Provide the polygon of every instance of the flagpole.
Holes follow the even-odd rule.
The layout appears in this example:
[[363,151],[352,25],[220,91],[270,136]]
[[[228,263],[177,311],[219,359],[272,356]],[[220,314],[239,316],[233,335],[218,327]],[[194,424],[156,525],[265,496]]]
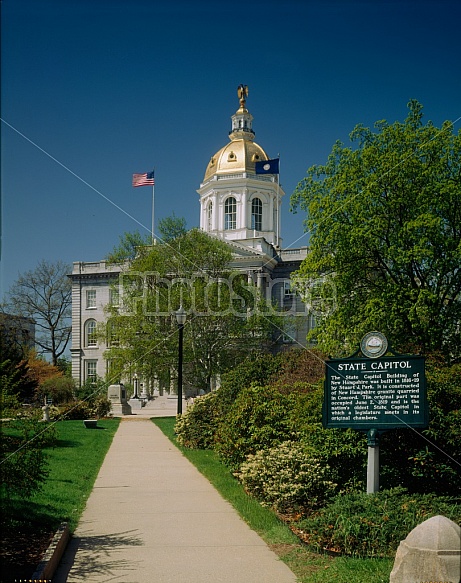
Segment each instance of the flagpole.
[[152,239],[152,245],[155,245],[156,243],[154,232],[154,227],[155,213],[154,208],[155,210],[155,178],[154,181],[152,188],[152,233],[151,231]]
[[279,180],[280,172],[280,154],[278,154],[279,162],[279,167],[278,169],[279,171],[277,175],[277,230],[276,235],[277,243],[277,247],[280,247],[280,243],[279,239],[280,235],[280,178]]

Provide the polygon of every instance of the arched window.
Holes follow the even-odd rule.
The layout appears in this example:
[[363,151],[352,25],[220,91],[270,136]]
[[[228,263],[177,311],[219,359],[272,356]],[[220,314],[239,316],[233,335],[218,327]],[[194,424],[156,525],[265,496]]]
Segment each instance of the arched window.
[[252,200],[251,221],[251,229],[259,231],[262,231],[262,203],[259,198],[255,198]]
[[94,319],[86,320],[85,327],[85,347],[97,347],[96,326],[96,322]]
[[210,201],[207,207],[207,230],[208,232],[212,231],[212,227],[213,207],[213,203]]
[[229,197],[225,202],[224,225],[224,230],[236,229],[236,199],[233,197]]

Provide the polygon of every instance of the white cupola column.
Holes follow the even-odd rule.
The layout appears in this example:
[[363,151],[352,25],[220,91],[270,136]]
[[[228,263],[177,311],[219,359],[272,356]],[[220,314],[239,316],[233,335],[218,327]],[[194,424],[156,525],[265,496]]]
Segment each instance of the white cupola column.
[[242,220],[241,224],[242,228],[248,228],[248,189],[244,188],[242,193],[241,202],[242,216]]

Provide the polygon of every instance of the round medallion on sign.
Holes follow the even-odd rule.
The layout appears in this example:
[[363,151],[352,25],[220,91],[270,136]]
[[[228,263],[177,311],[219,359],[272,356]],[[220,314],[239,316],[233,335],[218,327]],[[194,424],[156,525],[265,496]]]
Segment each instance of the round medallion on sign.
[[386,352],[388,347],[388,343],[387,339],[384,335],[379,332],[368,332],[362,339],[360,345],[361,350],[364,355],[370,358],[377,358],[384,355]]

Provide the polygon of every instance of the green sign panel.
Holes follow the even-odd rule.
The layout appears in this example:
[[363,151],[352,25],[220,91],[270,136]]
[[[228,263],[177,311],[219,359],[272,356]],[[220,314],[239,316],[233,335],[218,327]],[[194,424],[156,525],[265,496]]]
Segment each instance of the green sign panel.
[[426,390],[424,356],[399,355],[394,357],[368,358],[332,359],[326,362],[326,373],[323,416],[323,425],[328,428],[339,427],[365,430],[374,429],[390,429],[404,427],[428,427],[428,410]]

